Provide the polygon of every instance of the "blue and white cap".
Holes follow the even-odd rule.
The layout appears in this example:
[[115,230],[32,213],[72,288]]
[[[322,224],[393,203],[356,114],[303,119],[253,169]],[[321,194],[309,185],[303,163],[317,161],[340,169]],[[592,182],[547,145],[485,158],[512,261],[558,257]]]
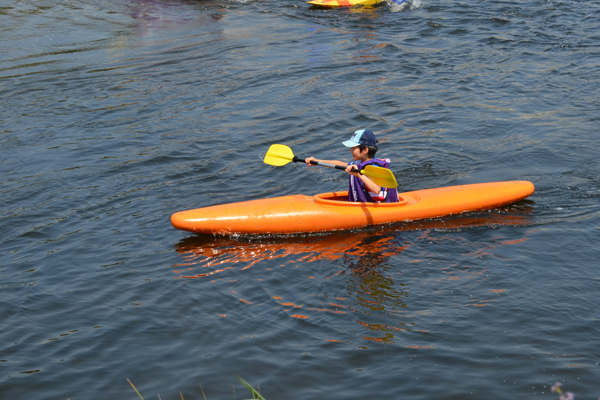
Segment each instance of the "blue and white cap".
[[371,146],[375,146],[378,142],[373,132],[366,130],[359,130],[355,131],[350,140],[342,142],[347,147],[355,147],[361,145]]

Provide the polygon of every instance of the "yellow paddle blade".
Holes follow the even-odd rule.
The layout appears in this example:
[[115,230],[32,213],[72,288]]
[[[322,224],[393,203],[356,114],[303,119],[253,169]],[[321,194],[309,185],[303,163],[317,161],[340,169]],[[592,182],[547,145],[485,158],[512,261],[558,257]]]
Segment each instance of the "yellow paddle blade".
[[398,184],[393,174],[390,170],[386,168],[368,165],[363,170],[364,175],[368,176],[373,182],[380,186],[387,188],[397,188]]
[[264,158],[264,163],[275,166],[282,166],[287,164],[293,160],[294,156],[292,150],[287,146],[279,144],[273,144],[269,149],[266,154]]

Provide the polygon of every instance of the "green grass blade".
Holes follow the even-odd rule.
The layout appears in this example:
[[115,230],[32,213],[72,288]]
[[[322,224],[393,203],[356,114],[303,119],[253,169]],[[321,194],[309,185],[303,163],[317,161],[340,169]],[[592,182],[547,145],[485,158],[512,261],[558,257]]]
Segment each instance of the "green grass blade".
[[200,386],[203,396],[204,400],[208,400],[206,398],[206,396],[203,389],[201,384],[198,385]]
[[236,375],[233,376],[240,381],[253,395],[253,398],[255,395],[257,399],[262,400],[266,400],[258,391],[251,386],[244,380],[240,377]]
[[135,387],[131,381],[127,378],[127,380],[133,388],[140,398],[140,399],[144,400],[140,393],[139,392]]

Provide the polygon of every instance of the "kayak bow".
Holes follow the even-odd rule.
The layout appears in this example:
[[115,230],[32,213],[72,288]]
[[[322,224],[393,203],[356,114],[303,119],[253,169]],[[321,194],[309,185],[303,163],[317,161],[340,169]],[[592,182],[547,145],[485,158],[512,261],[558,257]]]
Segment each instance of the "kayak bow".
[[347,201],[347,192],[336,192],[319,194],[314,196],[296,195],[279,197],[213,206],[174,213],[171,218],[172,225],[177,229],[206,234],[287,234],[319,232],[358,228],[373,225],[440,217],[449,215],[495,208],[507,205],[526,198],[534,192],[534,185],[527,181],[508,181],[504,182],[483,183],[414,191],[399,194],[400,203],[363,203]]

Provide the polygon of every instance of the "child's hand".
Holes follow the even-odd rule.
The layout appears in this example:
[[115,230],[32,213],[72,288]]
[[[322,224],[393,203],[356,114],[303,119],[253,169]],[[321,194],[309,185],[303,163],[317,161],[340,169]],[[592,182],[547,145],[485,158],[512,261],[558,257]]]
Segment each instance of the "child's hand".
[[351,175],[355,176],[359,176],[358,169],[357,165],[351,164],[346,167],[346,172]]
[[316,161],[316,158],[312,157],[309,157],[305,159],[305,161],[308,165],[313,166],[316,164],[311,164],[311,161]]

